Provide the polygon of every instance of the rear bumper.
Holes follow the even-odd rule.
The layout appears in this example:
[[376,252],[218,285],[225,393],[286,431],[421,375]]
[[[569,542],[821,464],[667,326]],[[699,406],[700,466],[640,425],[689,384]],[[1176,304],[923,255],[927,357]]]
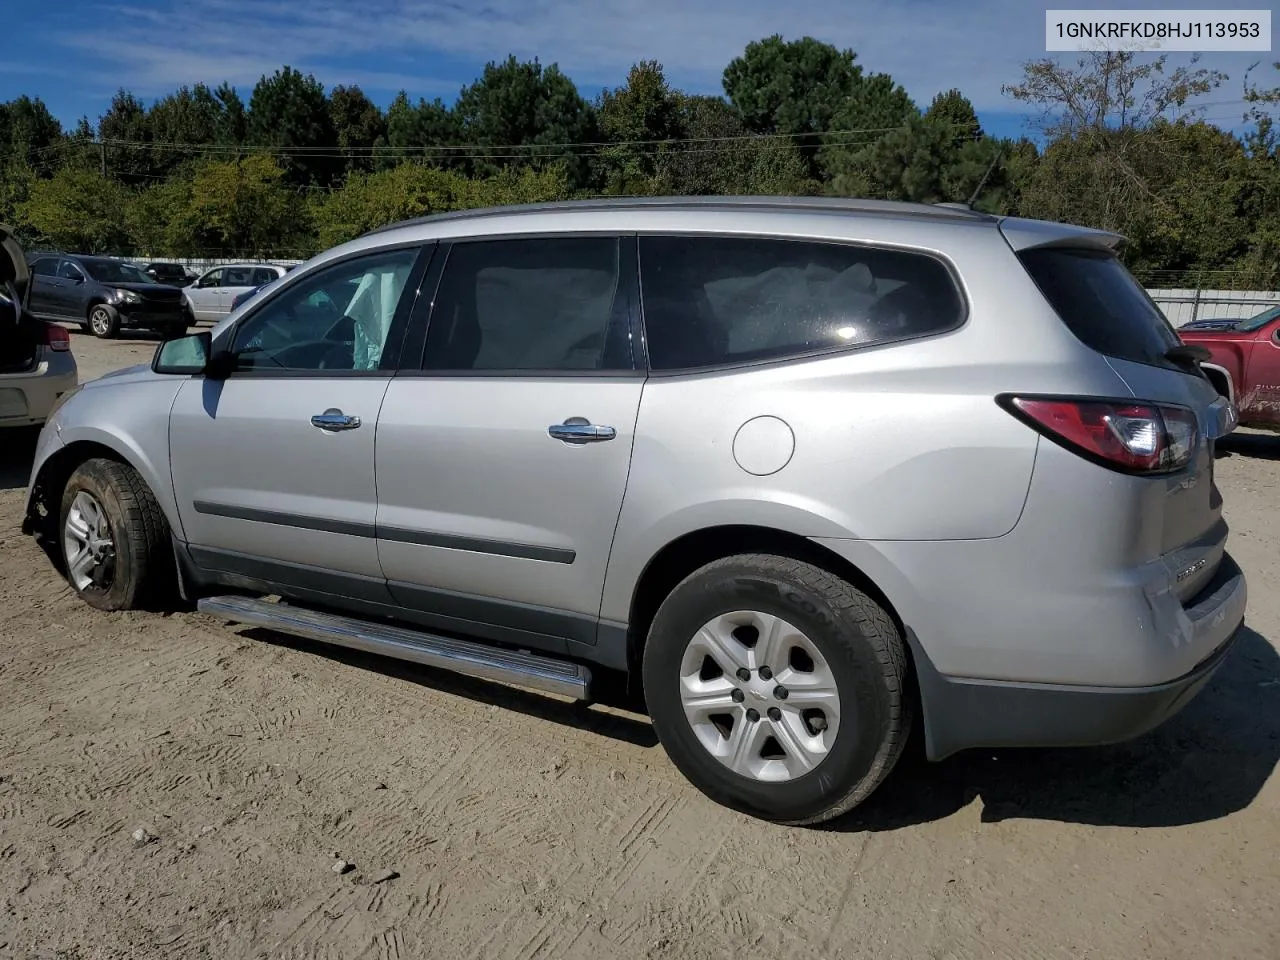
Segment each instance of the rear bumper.
[[1237,623],[1224,643],[1209,658],[1189,674],[1161,685],[1133,688],[1069,686],[946,678],[936,671],[916,641],[911,637],[923,707],[927,756],[938,761],[961,750],[976,747],[1052,747],[1095,746],[1125,741],[1142,735],[1165,722],[1187,705],[1211,679],[1234,645],[1243,623]]
[[1207,683],[1230,652],[1243,625],[1247,596],[1245,576],[1230,555],[1225,556],[1212,580],[1184,613],[1189,630],[1185,642],[1209,652],[1191,670],[1163,683],[1141,686],[1049,684],[951,677],[941,675],[914,634],[908,631],[922,699],[928,756],[935,761],[965,748],[1014,746],[1033,747],[1102,745],[1131,739],[1153,729],[1185,707]]
[[0,427],[22,427],[43,424],[59,396],[75,387],[78,382],[78,371],[73,355],[69,352],[55,352],[44,349],[34,369],[21,374],[0,376]]

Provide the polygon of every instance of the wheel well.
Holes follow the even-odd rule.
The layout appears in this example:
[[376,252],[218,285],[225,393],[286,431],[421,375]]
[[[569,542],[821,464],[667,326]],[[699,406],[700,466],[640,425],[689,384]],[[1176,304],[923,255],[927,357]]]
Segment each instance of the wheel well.
[[1218,392],[1220,396],[1232,399],[1232,389],[1229,377],[1225,372],[1218,368],[1214,367],[1202,367],[1204,373],[1206,377]]
[[649,628],[663,600],[686,577],[707,564],[725,557],[749,553],[770,554],[808,562],[846,580],[873,599],[889,614],[905,641],[904,626],[897,612],[879,587],[859,569],[837,554],[805,537],[771,528],[745,525],[708,528],[685,535],[668,544],[651,559],[642,574],[633,595],[629,618],[628,666],[637,677]]
[[45,461],[35,479],[31,501],[28,507],[28,519],[37,526],[46,526],[50,523],[56,524],[60,503],[61,492],[72,474],[78,466],[90,459],[97,458],[109,459],[131,466],[126,459],[111,447],[92,441],[76,441],[57,451]]

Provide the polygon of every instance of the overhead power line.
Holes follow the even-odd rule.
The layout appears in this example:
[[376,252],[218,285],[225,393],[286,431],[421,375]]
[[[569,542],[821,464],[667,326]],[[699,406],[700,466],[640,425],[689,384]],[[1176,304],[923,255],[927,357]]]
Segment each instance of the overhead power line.
[[[591,152],[620,147],[660,147],[682,145],[733,144],[768,141],[792,142],[807,139],[829,142],[831,138],[860,137],[888,133],[907,128],[905,123],[894,126],[841,129],[817,132],[809,132],[608,141],[572,141],[549,143],[488,144],[484,143],[427,145],[412,148],[364,147],[343,149],[332,147],[281,147],[259,144],[208,144],[173,141],[150,141],[108,137],[82,142],[119,148],[183,150],[194,152],[235,154],[264,153],[279,155],[329,157],[372,156],[408,152],[468,157],[479,155],[504,156],[513,151],[547,151],[582,150]],[[948,126],[971,130],[979,125],[975,122],[944,122]],[[57,149],[57,144],[43,149]]]

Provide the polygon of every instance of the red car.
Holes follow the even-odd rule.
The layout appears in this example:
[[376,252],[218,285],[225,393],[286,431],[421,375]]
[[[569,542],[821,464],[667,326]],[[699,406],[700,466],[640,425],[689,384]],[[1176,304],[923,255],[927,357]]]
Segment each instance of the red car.
[[1209,320],[1197,321],[1179,328],[1178,332],[1184,343],[1206,347],[1212,356],[1200,365],[1222,395],[1229,397],[1237,407],[1240,425],[1280,430],[1280,306],[1275,306],[1247,319]]

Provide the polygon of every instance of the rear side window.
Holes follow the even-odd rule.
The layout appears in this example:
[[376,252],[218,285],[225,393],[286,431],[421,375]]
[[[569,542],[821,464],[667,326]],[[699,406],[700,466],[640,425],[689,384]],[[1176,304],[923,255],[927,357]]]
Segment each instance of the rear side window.
[[626,296],[621,291],[619,240],[613,237],[463,242],[455,245],[449,254],[429,322],[423,366],[428,371],[614,371],[631,369]]
[[643,307],[650,362],[654,370],[688,369],[796,356],[833,349],[887,342],[942,332],[962,324],[966,309],[949,271],[938,259],[922,254],[852,245],[775,239],[700,237],[641,237],[640,244]]
[[1180,369],[1164,355],[1180,342],[1175,331],[1141,286],[1115,256],[1107,252],[1083,249],[1046,247],[1024,251],[1019,256],[1025,268],[1064,323],[1077,338],[1093,350],[1113,358]]

